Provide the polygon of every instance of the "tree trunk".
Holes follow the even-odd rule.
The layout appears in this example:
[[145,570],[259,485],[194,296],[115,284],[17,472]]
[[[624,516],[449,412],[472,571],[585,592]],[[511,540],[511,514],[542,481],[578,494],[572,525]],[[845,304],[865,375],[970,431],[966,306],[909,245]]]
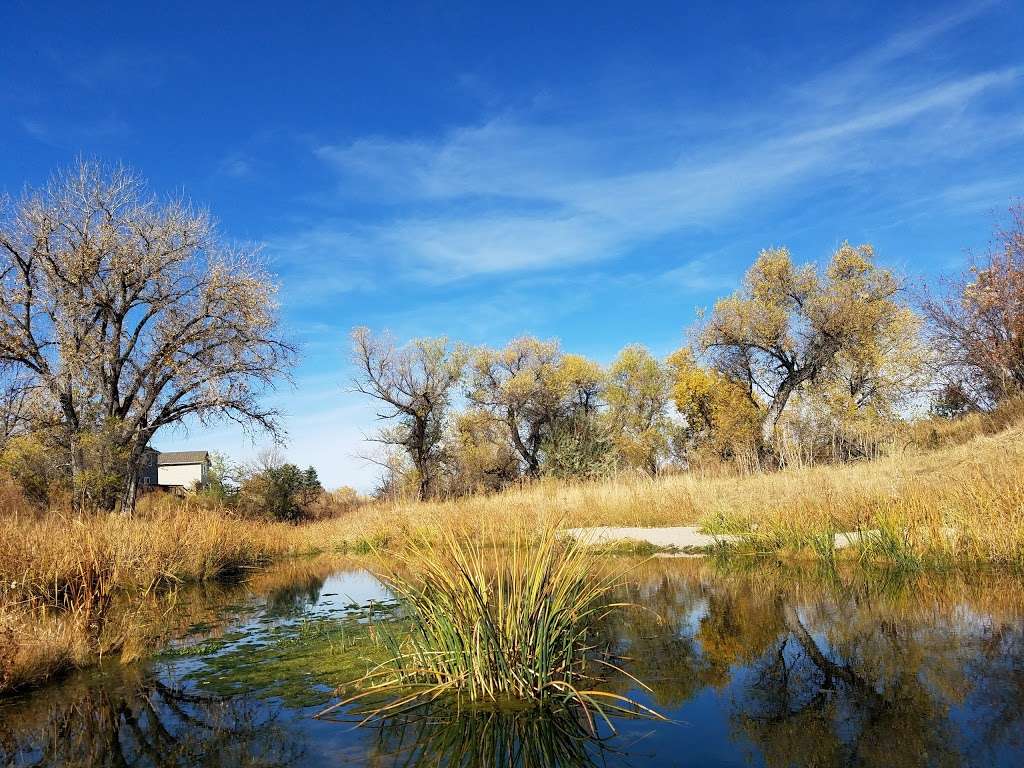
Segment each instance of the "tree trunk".
[[761,438],[763,447],[767,450],[774,451],[777,424],[783,412],[788,395],[782,400],[778,394],[766,410],[762,419],[761,430]]
[[123,476],[121,493],[117,503],[117,511],[121,514],[129,517],[134,514],[137,500],[141,466],[146,447],[151,437],[150,433],[145,433],[137,438],[127,454]]
[[656,454],[650,453],[645,461],[647,474],[652,477],[656,477],[658,474],[658,462]]
[[81,512],[85,510],[86,490],[83,481],[83,477],[85,469],[85,457],[81,442],[78,419],[71,396],[65,392],[61,392],[58,397],[64,418],[64,432],[70,456],[70,469],[72,493],[72,509],[76,512]]
[[509,430],[512,442],[514,447],[526,464],[526,472],[527,476],[535,478],[539,476],[540,472],[539,462],[537,454],[536,446],[532,446],[534,450],[529,449],[518,430],[517,416],[514,411],[510,410],[506,416],[506,423]]
[[72,507],[75,512],[83,512],[85,507],[85,489],[83,480],[84,468],[84,456],[78,435],[72,431],[68,436],[68,441],[71,465]]
[[761,430],[762,449],[769,455],[776,456],[775,443],[777,426],[788,400],[799,384],[793,377],[789,377],[782,382],[773,399],[766,410],[762,419]]
[[537,457],[533,456],[527,459],[527,471],[526,473],[529,477],[537,479],[540,475],[540,463]]
[[430,479],[427,470],[426,462],[424,461],[421,466],[417,466],[417,470],[419,475],[418,494],[418,498],[420,501],[424,501],[429,497],[430,487]]
[[411,457],[418,474],[418,500],[423,501],[427,499],[430,491],[430,470],[429,449],[427,436],[428,430],[428,423],[424,417],[414,414],[414,436],[415,443],[411,452]]
[[137,499],[139,476],[138,467],[129,467],[124,478],[124,483],[121,496],[118,503],[118,509],[119,513],[130,518],[134,513]]

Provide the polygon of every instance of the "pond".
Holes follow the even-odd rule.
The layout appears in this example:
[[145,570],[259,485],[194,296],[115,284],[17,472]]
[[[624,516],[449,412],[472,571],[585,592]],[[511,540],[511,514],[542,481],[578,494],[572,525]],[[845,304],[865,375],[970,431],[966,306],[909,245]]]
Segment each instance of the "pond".
[[624,674],[604,683],[654,708],[669,721],[617,719],[596,738],[573,716],[539,716],[534,710],[430,712],[359,726],[344,712],[334,721],[312,717],[335,699],[334,686],[360,676],[382,653],[370,635],[397,612],[388,592],[366,570],[322,561],[284,564],[236,587],[207,588],[179,595],[168,612],[180,620],[184,632],[163,655],[128,665],[110,661],[45,689],[0,703],[0,759],[13,766],[103,765],[316,766],[326,765],[723,766],[1017,766],[1024,761],[1024,583],[1010,576],[983,573],[925,577],[878,572],[797,570],[768,562],[733,566],[683,558],[651,560],[632,569],[626,597],[637,606],[602,627],[624,670],[651,686],[646,692]]

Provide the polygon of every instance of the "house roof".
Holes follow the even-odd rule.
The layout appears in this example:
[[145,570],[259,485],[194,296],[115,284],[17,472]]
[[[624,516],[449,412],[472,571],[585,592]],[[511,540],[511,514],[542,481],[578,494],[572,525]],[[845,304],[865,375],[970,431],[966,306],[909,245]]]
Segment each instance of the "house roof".
[[180,451],[176,452],[157,452],[157,462],[158,466],[189,464],[200,464],[208,462],[208,452],[204,451]]

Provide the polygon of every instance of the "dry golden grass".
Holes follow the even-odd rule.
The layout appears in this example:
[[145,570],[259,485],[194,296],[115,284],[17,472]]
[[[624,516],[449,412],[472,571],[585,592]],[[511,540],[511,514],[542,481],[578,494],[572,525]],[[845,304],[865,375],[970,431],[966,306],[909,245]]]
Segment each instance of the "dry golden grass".
[[833,557],[832,541],[836,533],[860,530],[868,532],[861,544],[842,551],[844,557],[883,561],[903,567],[968,567],[978,565],[1002,565],[1024,570],[1024,428],[1014,427],[996,435],[974,438],[964,444],[931,452],[910,452],[875,462],[794,473],[787,484],[787,473],[766,477],[749,489],[754,492],[744,500],[724,493],[720,503],[710,505],[702,523],[710,530],[742,534],[753,549],[794,554],[810,551],[827,560]]

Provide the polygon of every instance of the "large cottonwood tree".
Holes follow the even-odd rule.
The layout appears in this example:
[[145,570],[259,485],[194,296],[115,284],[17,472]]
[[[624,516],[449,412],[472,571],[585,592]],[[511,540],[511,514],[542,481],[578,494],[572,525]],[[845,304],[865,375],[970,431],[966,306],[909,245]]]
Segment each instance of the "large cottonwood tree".
[[[161,201],[147,192],[143,179],[125,168],[108,169],[95,162],[84,161],[56,174],[45,188],[27,191],[18,201],[3,200],[0,220],[0,359],[18,367],[50,401],[68,450],[76,501],[133,510],[143,451],[158,430],[193,418],[203,423],[222,418],[280,433],[277,412],[259,402],[260,393],[290,371],[295,349],[281,338],[276,311],[276,285],[257,262],[255,249],[230,247],[220,238],[208,214],[178,200]],[[90,500],[82,479],[87,471],[85,444],[99,436],[105,444],[105,455],[113,456],[120,493]]]
[[733,295],[717,302],[711,315],[699,334],[700,349],[710,357],[715,367],[733,381],[745,382],[751,401],[760,407],[762,444],[771,447],[778,422],[792,395],[808,382],[814,382],[834,370],[837,358],[844,350],[854,355],[867,345],[872,345],[901,315],[903,310],[895,300],[901,286],[892,273],[875,265],[871,245],[853,247],[845,242],[834,254],[823,275],[813,265],[795,266],[786,248],[764,250],[745,276],[743,287]]
[[[468,399],[477,408],[505,426],[512,445],[522,461],[526,476],[535,477],[540,476],[543,447],[550,438],[560,418],[566,413],[569,382],[566,377],[560,347],[557,341],[544,341],[531,337],[515,339],[502,349],[479,348],[473,353],[469,368]],[[589,402],[589,396],[579,400]]]

